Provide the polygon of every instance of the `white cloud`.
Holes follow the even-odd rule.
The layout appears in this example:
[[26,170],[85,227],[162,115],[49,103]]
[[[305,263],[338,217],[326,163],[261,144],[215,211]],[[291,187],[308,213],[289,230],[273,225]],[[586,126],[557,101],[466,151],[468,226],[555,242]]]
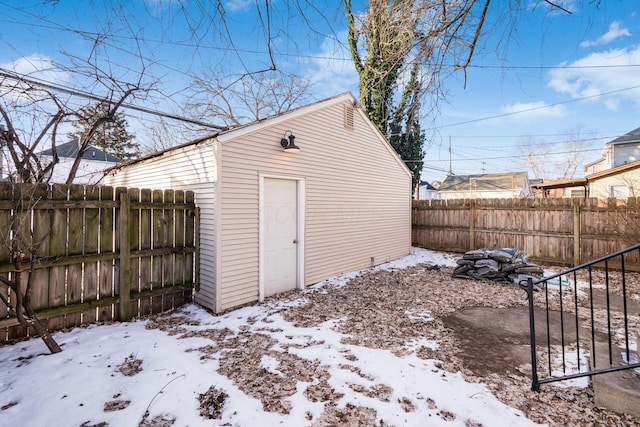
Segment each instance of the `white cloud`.
[[49,82],[61,83],[68,81],[69,74],[62,71],[56,67],[53,61],[50,57],[38,54],[34,54],[29,56],[23,57],[11,62],[0,64],[0,68],[16,72],[16,73],[30,77],[37,78]]
[[[615,111],[621,101],[630,100],[640,105],[640,89],[631,89],[639,86],[637,64],[640,64],[640,45],[619,49],[613,49],[602,52],[596,52],[571,63],[565,63],[549,73],[548,87],[561,94],[568,95],[573,98],[582,98],[595,97],[593,101],[601,101],[611,110]],[[607,95],[597,96],[609,92],[616,92]]]
[[338,40],[346,40],[347,35],[346,30],[337,34],[337,39],[333,37],[326,37],[320,46],[320,51],[311,59],[306,73],[311,79],[313,86],[322,98],[331,96],[348,91],[357,92],[359,78],[355,69],[349,52],[346,43],[342,43]]
[[585,41],[580,44],[581,47],[588,47],[605,45],[621,37],[632,35],[629,30],[625,28],[621,28],[619,21],[615,21],[610,24],[609,29],[607,32],[597,39],[593,41]]
[[255,4],[253,0],[229,0],[231,1],[226,1],[224,4],[225,8],[229,11],[234,12],[246,10],[251,6]]
[[558,0],[551,2],[542,1],[536,0],[530,0],[527,6],[527,10],[534,10],[541,7],[545,10],[548,16],[557,16],[566,15],[568,11],[575,13],[579,11],[579,3],[575,0]]
[[513,122],[526,123],[531,123],[543,120],[562,117],[566,115],[566,107],[563,105],[550,105],[543,101],[537,101],[539,102],[523,103],[518,103],[507,105],[502,108],[502,113],[510,116],[509,120]]

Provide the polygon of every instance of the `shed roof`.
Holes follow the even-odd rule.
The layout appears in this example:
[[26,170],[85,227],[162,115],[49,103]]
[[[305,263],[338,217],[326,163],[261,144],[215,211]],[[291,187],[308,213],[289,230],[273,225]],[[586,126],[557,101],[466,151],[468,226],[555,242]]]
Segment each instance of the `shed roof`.
[[[83,155],[82,160],[88,160],[103,161],[115,163],[121,162],[122,160],[96,147],[89,145]],[[77,139],[74,139],[63,144],[56,146],[56,152],[59,158],[76,158],[79,148],[79,143]],[[48,156],[53,156],[53,149],[47,149],[38,154]]]
[[467,191],[471,190],[478,191],[509,191],[515,188],[521,188],[528,183],[528,176],[527,172],[511,172],[507,173],[480,174],[470,175],[450,175],[445,178],[438,190],[441,191]]
[[541,182],[533,183],[532,182],[531,187],[537,189],[546,190],[577,187],[584,186],[587,184],[586,178],[580,178],[576,179],[569,179],[547,180],[542,180]]
[[[163,156],[164,154],[197,145],[215,138],[219,142],[224,143],[272,124],[276,124],[282,121],[302,116],[321,108],[340,102],[349,102],[356,106],[357,101],[351,92],[346,92],[341,94],[318,101],[262,119],[250,123],[214,131],[210,134],[201,138],[180,145],[156,152],[126,163],[123,163],[110,169],[111,170],[117,170],[121,168],[126,168],[138,163],[144,162],[153,158]],[[385,137],[373,123],[367,118],[366,118],[371,130],[387,145],[391,154],[393,155],[404,170],[406,174],[411,175],[411,173],[406,165]],[[355,110],[366,116],[360,107]]]

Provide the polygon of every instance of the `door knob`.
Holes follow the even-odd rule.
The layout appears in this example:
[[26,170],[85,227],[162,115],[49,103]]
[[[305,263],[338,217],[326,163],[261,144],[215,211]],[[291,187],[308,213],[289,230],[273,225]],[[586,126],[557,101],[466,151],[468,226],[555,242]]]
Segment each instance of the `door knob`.
[[297,244],[298,242],[297,238],[296,240],[295,238],[293,241],[294,244]]

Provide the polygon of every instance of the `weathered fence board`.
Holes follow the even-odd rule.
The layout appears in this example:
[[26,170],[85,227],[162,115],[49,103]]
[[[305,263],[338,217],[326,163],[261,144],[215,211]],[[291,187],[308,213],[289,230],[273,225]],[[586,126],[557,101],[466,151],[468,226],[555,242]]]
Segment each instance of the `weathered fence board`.
[[[567,265],[575,265],[613,253],[637,242],[640,238],[640,203],[636,197],[623,201],[610,200],[604,205],[596,199],[489,199],[467,200],[434,200],[414,201],[412,219],[412,241],[415,246],[444,251],[461,252],[479,248],[516,247],[528,253],[534,261]],[[637,255],[628,260],[630,269],[640,269],[640,260]]]
[[[20,275],[24,286],[31,274],[31,301],[38,317],[45,321],[50,331],[96,321],[121,320],[174,308],[191,300],[196,281],[194,255],[198,251],[195,246],[196,212],[193,193],[173,190],[161,191],[105,187],[56,185],[50,186],[0,183],[0,275],[12,281],[16,275],[11,260],[11,244],[17,241],[25,254],[24,272]],[[0,304],[0,342],[33,334],[19,324],[15,316],[4,304]],[[7,286],[0,285],[0,293],[10,301],[16,300]]]

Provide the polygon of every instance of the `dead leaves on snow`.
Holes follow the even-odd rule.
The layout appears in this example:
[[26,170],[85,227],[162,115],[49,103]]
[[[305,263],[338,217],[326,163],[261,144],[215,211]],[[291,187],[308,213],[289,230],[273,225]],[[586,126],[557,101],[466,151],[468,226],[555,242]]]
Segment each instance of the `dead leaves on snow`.
[[[553,425],[581,425],[587,419],[595,425],[601,424],[622,425],[630,419],[595,407],[589,390],[573,389],[550,390],[539,393],[530,392],[530,378],[522,374],[509,376],[493,374],[486,377],[478,377],[464,367],[459,355],[462,350],[452,332],[441,319],[457,310],[478,306],[499,308],[526,305],[525,293],[516,286],[452,279],[450,268],[434,268],[428,265],[420,265],[399,270],[371,272],[359,275],[342,287],[326,286],[319,290],[304,291],[305,302],[284,308],[275,303],[302,299],[299,291],[271,298],[265,305],[274,304],[270,315],[277,314],[297,327],[313,327],[337,318],[335,329],[344,335],[342,343],[388,350],[399,356],[412,352],[421,359],[435,359],[434,372],[463,372],[469,382],[484,382],[497,397],[510,406],[524,411],[532,420]],[[314,420],[314,414],[307,413],[307,420],[314,426],[335,426],[384,425],[373,409],[339,401],[345,396],[331,387],[329,368],[316,361],[303,359],[289,352],[290,350],[323,345],[309,337],[287,335],[284,343],[270,336],[283,333],[276,323],[272,327],[258,328],[249,325],[271,323],[274,317],[261,319],[251,318],[238,333],[227,329],[202,328],[187,332],[180,322],[179,316],[174,315],[166,318],[156,317],[153,324],[171,333],[210,338],[211,343],[196,350],[202,353],[202,358],[219,358],[219,372],[233,381],[234,385],[248,395],[260,400],[265,410],[285,414],[291,411],[290,397],[301,391],[310,402],[324,402],[324,412]],[[386,402],[392,398],[394,391],[357,367],[344,362],[339,367],[357,374],[361,379],[347,384],[351,392]],[[454,421],[457,415],[442,408],[430,396],[421,396],[415,402],[407,397],[395,398],[404,412],[415,412],[420,405],[429,409],[428,415]],[[408,346],[418,338],[437,342],[437,347]],[[356,361],[357,357],[347,351],[343,356],[348,361]],[[476,422],[465,418],[464,424],[470,427],[481,426]],[[272,362],[268,367],[263,364],[265,356]]]
[[132,354],[125,358],[125,360],[122,364],[118,365],[117,370],[122,374],[126,376],[133,376],[137,374],[143,370],[141,366],[143,361],[139,359],[133,354]]
[[198,399],[200,402],[200,415],[205,418],[212,419],[219,419],[225,404],[228,394],[222,390],[219,389],[212,385],[205,393],[199,394]]

